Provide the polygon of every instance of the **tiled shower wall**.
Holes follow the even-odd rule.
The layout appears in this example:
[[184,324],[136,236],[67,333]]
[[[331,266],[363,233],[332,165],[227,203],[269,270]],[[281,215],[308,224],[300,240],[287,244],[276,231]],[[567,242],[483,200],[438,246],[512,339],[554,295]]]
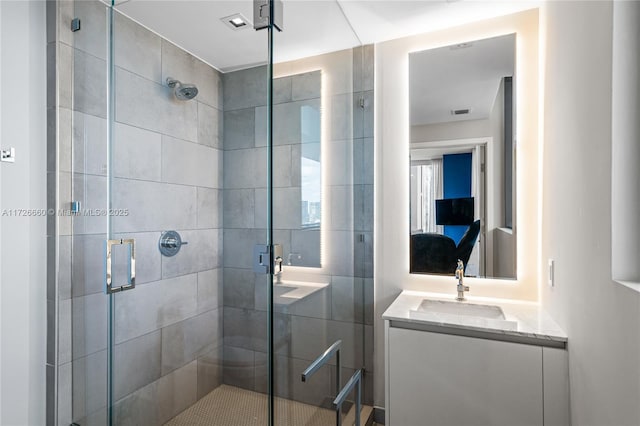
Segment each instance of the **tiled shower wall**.
[[[120,424],[160,424],[174,416],[222,382],[222,222],[222,100],[221,77],[217,71],[158,36],[115,13],[115,118],[112,169],[112,207],[127,210],[126,215],[113,217],[114,238],[136,238],[136,289],[115,295],[114,320],[115,353],[114,362],[115,423]],[[83,209],[107,208],[106,10],[102,2],[82,1],[49,4],[49,34],[50,84],[49,109],[49,207],[68,209],[71,201],[80,201]],[[60,335],[50,326],[48,363],[49,387],[58,386],[58,424],[104,424],[106,420],[108,298],[104,292],[104,242],[107,230],[106,216],[81,214],[77,216],[50,216],[48,234],[51,248],[57,248],[58,260],[51,249],[50,272],[58,265],[57,284],[53,272],[49,279],[50,325],[56,316]],[[174,257],[162,257],[157,248],[161,231],[178,230],[188,244]],[[169,76],[198,85],[200,92],[194,101],[177,101],[164,81]],[[115,252],[115,281],[123,285],[126,261],[121,252]],[[71,18],[81,18],[81,31],[70,32]],[[49,409],[49,422],[55,414]]]
[[[307,383],[300,382],[300,373],[335,340],[342,339],[343,383],[358,368],[365,367],[365,402],[372,403],[373,238],[373,45],[275,65],[274,101],[274,242],[283,245],[284,262],[282,280],[298,280],[329,284],[325,288],[293,304],[275,306],[275,387],[277,395],[316,405],[327,405],[330,396],[335,395],[334,366],[324,367]],[[266,71],[263,66],[224,75],[224,291],[224,383],[264,392],[267,388],[267,321],[267,278],[252,271],[252,245],[266,242],[266,143]],[[323,118],[321,161],[323,165],[323,213],[321,231],[313,237],[291,225],[300,222],[300,106],[319,104]],[[322,268],[293,268],[287,265],[290,252],[310,257],[322,247]]]

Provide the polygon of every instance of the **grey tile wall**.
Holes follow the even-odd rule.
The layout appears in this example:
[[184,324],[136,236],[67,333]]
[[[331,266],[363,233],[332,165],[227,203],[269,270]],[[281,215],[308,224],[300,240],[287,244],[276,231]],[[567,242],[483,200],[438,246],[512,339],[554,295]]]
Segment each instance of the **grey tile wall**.
[[223,355],[223,346],[219,346],[211,351],[197,358],[197,398],[199,399],[203,397],[220,385],[222,381]]
[[160,37],[120,14],[115,13],[115,26],[114,30],[115,36],[115,65],[135,73],[152,81],[161,81],[162,76],[161,69],[161,63],[162,59],[161,50],[162,41]]
[[72,405],[73,409],[72,416],[75,419],[82,419],[104,409],[107,396],[107,375],[105,374],[107,367],[107,351],[103,350],[84,357],[75,359],[72,363],[72,391],[73,401]]
[[[107,152],[111,149],[112,208],[127,210],[125,214],[112,217],[113,238],[132,238],[136,239],[136,289],[114,295],[114,392],[117,402],[115,412],[117,424],[162,424],[222,383],[223,327],[222,213],[223,155],[222,77],[216,70],[124,16],[115,12],[115,124],[111,148],[107,141],[106,58],[106,6],[97,0],[60,1],[48,3],[48,163],[49,208],[69,209],[71,201],[80,201],[84,209],[108,208],[107,175]],[[48,281],[48,317],[51,323],[48,343],[48,389],[58,388],[58,424],[106,424],[108,299],[104,292],[104,241],[107,236],[107,218],[103,215],[50,216],[48,231],[51,250]],[[162,231],[177,229],[188,243],[174,258],[161,257],[157,247]],[[164,81],[169,76],[197,85],[201,91],[193,101],[178,101]],[[115,246],[113,276],[117,283],[127,278],[126,256]],[[81,18],[82,31],[71,32],[68,24],[73,17]],[[50,425],[55,423],[54,397],[46,410]]]
[[104,95],[106,92],[106,61],[83,51],[78,49],[74,49],[72,54],[73,58],[73,105],[74,109],[93,115],[104,118],[106,117],[107,103]]
[[136,74],[121,68],[116,68],[115,82],[117,90],[116,101],[116,121],[193,142],[197,141],[198,128],[197,109],[197,97],[194,103],[176,100],[172,90],[161,82],[148,80]]
[[[326,405],[335,388],[333,366],[328,366],[319,371],[310,383],[301,383],[299,375],[309,363],[337,339],[343,339],[344,382],[358,368],[366,367],[365,402],[372,402],[372,375],[373,269],[372,237],[373,223],[373,47],[366,47],[328,55],[326,71],[335,85],[322,100],[321,73],[317,71],[275,79],[274,87],[274,241],[283,244],[285,261],[283,278],[286,282],[288,253],[293,253],[292,262],[295,266],[299,255],[305,259],[315,259],[315,267],[320,265],[320,246],[325,250],[323,275],[306,268],[306,279],[328,282],[328,286],[293,304],[275,306],[276,378],[276,395],[318,405]],[[263,392],[267,391],[266,315],[268,277],[252,272],[252,246],[266,241],[266,183],[264,179],[266,160],[266,78],[263,66],[224,74],[224,235],[223,240],[224,290],[224,345],[222,374],[225,383]],[[300,228],[301,143],[321,143],[301,136],[300,108],[304,105],[322,109],[325,119],[321,162],[327,162],[327,176],[323,176],[323,203],[322,231]],[[360,98],[364,99],[364,108],[360,108]]]
[[220,312],[216,309],[188,319],[168,327],[162,328],[162,364],[161,366],[163,375],[183,366],[192,361],[210,353],[222,345],[222,318],[220,318]]
[[182,367],[139,389],[120,400],[116,402],[114,409],[114,423],[120,425],[162,425],[197,401],[198,361],[194,360]]
[[114,352],[114,398],[118,400],[152,382],[160,378],[161,374],[161,365],[164,361],[160,355],[164,355],[161,351],[162,334],[160,330],[156,330],[150,333],[128,341],[116,345]]
[[[153,132],[136,127],[118,123],[115,124],[115,137],[112,154],[117,160],[113,165],[113,172],[115,177],[130,179],[135,179],[158,182],[161,181],[162,165],[162,136],[158,133]],[[139,161],[140,158],[145,158],[144,162]]]

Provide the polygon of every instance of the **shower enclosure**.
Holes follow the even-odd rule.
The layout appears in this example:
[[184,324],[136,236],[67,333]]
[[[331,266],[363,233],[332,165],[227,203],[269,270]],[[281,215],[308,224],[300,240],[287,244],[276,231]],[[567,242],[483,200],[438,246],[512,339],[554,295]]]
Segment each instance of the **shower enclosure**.
[[[48,423],[60,425],[205,425],[336,425],[336,393],[360,370],[362,378],[362,404],[372,403],[373,301],[373,48],[361,45],[336,2],[285,2],[283,20],[257,22],[269,9],[277,17],[280,4],[230,1],[170,2],[76,0],[48,2],[49,147],[48,178],[49,206],[58,214],[49,216],[48,309],[49,326],[47,363]],[[340,340],[340,357],[330,356],[302,381],[301,374],[328,348]],[[310,13],[329,18],[309,35],[295,19]],[[338,416],[346,424],[354,424],[356,392],[350,392]],[[343,44],[322,44],[338,36]]]

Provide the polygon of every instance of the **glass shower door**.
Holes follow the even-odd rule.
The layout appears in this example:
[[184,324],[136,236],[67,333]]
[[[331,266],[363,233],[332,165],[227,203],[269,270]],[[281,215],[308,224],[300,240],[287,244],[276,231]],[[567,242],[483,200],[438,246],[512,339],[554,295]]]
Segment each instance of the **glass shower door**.
[[[70,81],[68,104],[60,107],[61,132],[68,128],[69,144],[59,145],[59,201],[70,210],[58,227],[61,273],[68,267],[68,279],[61,275],[61,310],[59,423],[86,425],[236,424],[256,419],[257,424],[266,424],[268,417],[267,319],[270,312],[266,295],[269,276],[253,273],[253,245],[267,242],[265,197],[267,192],[265,134],[253,129],[267,105],[267,65],[244,72],[222,72],[128,17],[149,14],[145,2],[113,5],[84,0],[60,3],[61,44],[58,67]],[[228,33],[216,43],[233,44],[235,38],[247,37],[265,48],[251,59],[266,62],[267,33],[248,30]],[[225,14],[220,2],[193,2],[185,7],[207,7],[216,14]],[[169,4],[154,5],[157,13],[173,17]],[[68,28],[70,20],[77,19],[76,32]],[[241,15],[252,16],[250,4]]]
[[[59,21],[68,24],[63,28],[60,24],[57,64],[59,74],[58,103],[59,141],[56,154],[58,213],[55,226],[59,245],[58,256],[59,335],[58,340],[58,424],[106,424],[108,416],[108,373],[109,355],[108,344],[109,298],[105,294],[105,241],[109,240],[108,153],[107,122],[108,111],[107,86],[107,23],[109,7],[101,3],[79,1],[58,3]],[[84,28],[74,31],[80,22]]]
[[[351,378],[362,377],[361,403],[372,405],[372,294],[373,130],[372,125],[373,87],[373,59],[371,46],[362,47],[338,4],[331,2],[285,2],[283,32],[274,32],[273,53],[273,240],[282,246],[282,261],[275,270],[273,281],[273,306],[275,327],[274,364],[275,423],[281,425],[317,424],[336,425],[336,398]],[[344,424],[352,425],[355,420],[356,384],[341,405],[339,415]],[[287,16],[314,16],[314,29],[292,37],[286,30],[300,24]],[[329,53],[319,48],[327,45],[327,40],[339,47]],[[306,46],[302,56],[300,46]]]
[[[114,13],[112,74],[114,83],[111,152],[110,198],[112,209],[127,211],[124,216],[112,216],[111,239],[136,240],[136,288],[113,294],[110,327],[112,363],[111,412],[113,425],[138,424],[239,424],[251,419],[268,419],[268,400],[262,380],[268,376],[266,357],[260,357],[266,345],[268,307],[257,309],[252,299],[257,278],[252,269],[252,248],[267,239],[266,228],[249,222],[252,228],[242,229],[234,212],[237,193],[248,196],[266,187],[266,150],[255,148],[255,135],[233,133],[255,127],[243,121],[251,110],[267,104],[266,93],[251,87],[266,86],[267,76],[265,66],[239,82],[174,44],[180,37],[181,23],[171,41],[157,36],[126,17],[146,8],[142,16],[148,16],[148,5],[118,4]],[[240,38],[248,38],[265,47],[257,56],[266,60],[266,32],[225,29],[225,37],[211,40],[222,45],[241,43]],[[179,12],[189,16],[228,16],[222,1],[185,3]],[[172,4],[156,4],[153,11],[175,18]],[[222,28],[226,24],[212,17],[195,26],[200,32],[214,23]],[[123,282],[127,280],[127,248],[118,264]],[[256,217],[263,207],[254,203],[253,211],[245,204],[240,214]],[[250,4],[239,10],[243,17],[251,17]],[[250,293],[243,292],[247,283],[253,287]],[[238,161],[247,162],[246,167],[239,167]],[[256,190],[246,190],[255,183]]]

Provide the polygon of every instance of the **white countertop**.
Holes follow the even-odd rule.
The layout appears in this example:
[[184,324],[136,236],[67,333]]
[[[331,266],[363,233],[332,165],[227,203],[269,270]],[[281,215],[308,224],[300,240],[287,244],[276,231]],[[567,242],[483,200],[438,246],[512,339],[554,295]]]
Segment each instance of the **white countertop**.
[[330,284],[326,282],[310,282],[286,280],[282,280],[273,284],[274,294],[274,304],[276,305],[287,306],[307,298],[317,292],[327,287]]
[[411,291],[404,290],[383,314],[382,318],[387,320],[426,325],[432,328],[440,327],[456,331],[456,334],[465,334],[465,330],[482,333],[486,337],[505,337],[510,336],[510,340],[524,339],[537,341],[542,345],[557,346],[568,341],[567,335],[543,309],[536,303],[493,298],[477,297],[466,295],[467,301],[455,303],[477,304],[499,306],[504,313],[506,322],[488,321],[488,323],[475,323],[467,318],[452,316],[439,317],[435,315],[417,315],[411,311],[416,311],[424,299],[440,301],[455,302],[455,294],[447,294]]

